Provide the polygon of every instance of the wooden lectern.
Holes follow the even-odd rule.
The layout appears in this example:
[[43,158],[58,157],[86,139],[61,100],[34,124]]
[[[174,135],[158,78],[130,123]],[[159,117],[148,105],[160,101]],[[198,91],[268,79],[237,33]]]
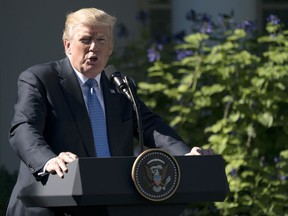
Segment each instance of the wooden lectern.
[[50,207],[54,208],[61,207],[65,207],[106,206],[110,215],[113,216],[147,215],[151,216],[155,215],[176,216],[181,214],[190,202],[219,202],[223,201],[229,192],[229,188],[225,172],[223,158],[219,155],[210,155],[208,156],[174,156],[180,167],[181,178],[176,192],[166,200],[159,202],[155,202],[145,199],[136,189],[131,176],[131,170],[136,157],[89,158],[80,158],[67,165],[69,170],[62,180],[56,175],[47,175],[46,181],[38,182],[25,187],[20,193],[18,197],[26,207]]

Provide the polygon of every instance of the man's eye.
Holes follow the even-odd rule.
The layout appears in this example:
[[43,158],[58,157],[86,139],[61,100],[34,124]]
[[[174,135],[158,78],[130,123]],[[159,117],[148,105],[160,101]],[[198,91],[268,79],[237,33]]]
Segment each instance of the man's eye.
[[87,38],[85,39],[81,39],[80,41],[84,44],[90,44],[91,43],[91,39]]
[[104,38],[98,38],[97,41],[102,44],[106,42],[106,39]]

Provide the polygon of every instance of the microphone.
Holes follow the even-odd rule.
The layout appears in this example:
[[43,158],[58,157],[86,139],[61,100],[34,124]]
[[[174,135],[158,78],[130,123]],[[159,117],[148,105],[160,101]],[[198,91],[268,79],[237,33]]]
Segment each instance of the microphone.
[[131,100],[131,97],[127,83],[126,84],[123,80],[123,78],[120,72],[116,70],[116,68],[112,65],[108,65],[105,69],[105,73],[109,80],[113,82],[116,86],[117,91],[125,95]]
[[116,68],[112,65],[108,65],[105,69],[105,73],[109,80],[115,83],[118,92],[123,94],[127,96],[127,97],[133,104],[134,110],[136,114],[138,128],[139,138],[139,143],[141,151],[142,153],[144,150],[143,127],[142,124],[142,117],[140,111],[140,107],[136,98],[136,92],[132,90],[130,83],[136,87],[134,81],[132,82],[130,78],[126,76],[123,78],[120,72],[116,70]]

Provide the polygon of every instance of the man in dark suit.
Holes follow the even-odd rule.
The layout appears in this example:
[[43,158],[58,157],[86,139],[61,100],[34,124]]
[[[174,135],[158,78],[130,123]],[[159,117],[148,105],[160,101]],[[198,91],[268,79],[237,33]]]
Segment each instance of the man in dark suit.
[[[11,145],[21,160],[20,168],[17,182],[13,190],[7,210],[6,216],[35,215],[75,215],[67,209],[63,209],[58,212],[44,208],[25,208],[21,201],[16,198],[22,188],[39,180],[48,173],[55,173],[61,177],[67,172],[66,164],[80,157],[99,157],[95,144],[88,109],[86,92],[89,91],[86,82],[89,78],[98,81],[97,96],[103,109],[106,122],[108,148],[110,156],[133,156],[133,137],[137,137],[137,125],[132,103],[127,97],[119,93],[103,72],[113,49],[113,29],[116,19],[103,11],[93,8],[85,8],[67,15],[63,37],[65,52],[67,57],[61,60],[34,66],[21,73],[18,80],[18,98],[15,108],[15,113],[9,135]],[[213,152],[196,147],[191,150],[172,129],[146,107],[144,103],[140,101],[140,112],[143,120],[144,142],[147,148],[161,148],[174,155],[214,154]],[[98,208],[98,215],[106,215],[105,210]]]

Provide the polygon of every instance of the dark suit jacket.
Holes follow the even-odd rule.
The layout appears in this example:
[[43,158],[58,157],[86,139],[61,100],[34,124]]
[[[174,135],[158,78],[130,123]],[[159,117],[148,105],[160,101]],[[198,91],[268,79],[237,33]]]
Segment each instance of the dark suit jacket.
[[[44,164],[50,159],[57,156],[61,152],[71,151],[80,157],[95,157],[95,151],[92,130],[82,93],[76,75],[71,66],[69,60],[66,58],[59,61],[33,66],[20,74],[18,82],[18,98],[15,108],[15,112],[10,131],[10,143],[13,148],[21,160],[20,168],[17,182],[12,193],[8,208],[7,215],[17,216],[22,215],[54,215],[49,209],[33,208],[24,208],[20,200],[17,199],[17,195],[22,188],[34,182],[39,179],[38,172],[43,169]],[[123,95],[117,92],[114,84],[110,82],[104,73],[101,75],[101,83],[105,105],[107,123],[108,137],[111,156],[126,156],[133,155],[133,138],[138,136],[137,129],[137,123],[132,103]],[[186,153],[190,150],[175,132],[156,115],[153,113],[140,101],[140,112],[142,117],[144,134],[144,143],[149,148],[161,148],[175,155],[182,155]]]

